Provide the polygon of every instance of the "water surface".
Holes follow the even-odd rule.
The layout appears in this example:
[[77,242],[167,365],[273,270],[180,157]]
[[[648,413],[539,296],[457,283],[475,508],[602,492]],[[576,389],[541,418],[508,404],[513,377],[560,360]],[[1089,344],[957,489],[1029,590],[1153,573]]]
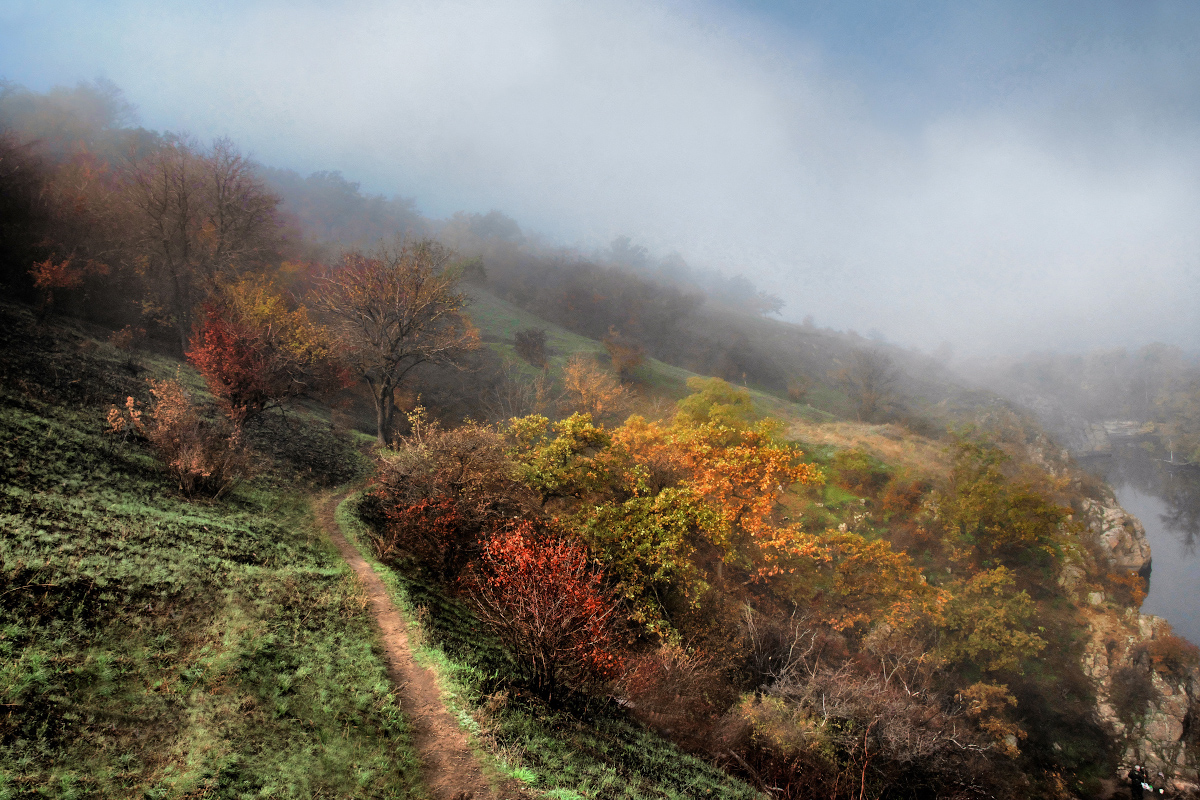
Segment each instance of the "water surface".
[[1200,644],[1200,561],[1197,554],[1197,545],[1200,540],[1200,469],[1173,467],[1163,462],[1169,455],[1156,449],[1150,442],[1114,444],[1112,458],[1086,459],[1085,467],[1106,479],[1124,509],[1138,518],[1145,527],[1153,558],[1149,590],[1141,611],[1166,618],[1178,634]]

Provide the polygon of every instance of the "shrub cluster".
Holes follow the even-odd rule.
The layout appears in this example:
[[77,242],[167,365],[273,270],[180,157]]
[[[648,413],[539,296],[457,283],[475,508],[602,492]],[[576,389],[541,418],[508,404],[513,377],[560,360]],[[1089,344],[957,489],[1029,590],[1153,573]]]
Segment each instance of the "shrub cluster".
[[[834,505],[818,504],[824,531],[787,520],[779,507],[817,494],[824,475],[769,421],[755,421],[746,391],[712,380],[696,381],[673,422],[650,422],[635,416],[611,430],[582,413],[556,421],[537,415],[512,420],[498,430],[472,425],[446,431],[414,417],[412,434],[381,459],[367,509],[374,509],[376,551],[390,564],[412,563],[466,601],[503,644],[528,689],[557,704],[575,692],[615,695],[629,714],[782,797],[880,797],[897,784],[928,796],[1021,796],[1024,774],[1038,774],[1025,721],[1042,712],[1049,680],[1022,674],[1029,661],[1046,648],[1036,599],[1024,589],[1054,557],[1060,509],[1030,483],[1001,470],[1002,457],[979,439],[958,442],[956,474],[937,490],[926,479],[888,470],[862,450],[846,450],[830,459],[830,480],[861,495],[841,512],[855,524],[837,526]],[[885,524],[896,531],[944,569],[923,571],[910,553],[893,548]],[[1185,655],[1162,644],[1161,664],[1183,663]]]
[[238,430],[224,421],[216,422],[205,419],[178,380],[150,380],[151,405],[148,411],[139,410],[133,397],[128,397],[124,407],[110,407],[108,418],[110,432],[126,436],[137,434],[146,438],[182,492],[189,497],[205,495],[217,498],[228,494],[250,473],[252,462],[250,454],[243,445]]

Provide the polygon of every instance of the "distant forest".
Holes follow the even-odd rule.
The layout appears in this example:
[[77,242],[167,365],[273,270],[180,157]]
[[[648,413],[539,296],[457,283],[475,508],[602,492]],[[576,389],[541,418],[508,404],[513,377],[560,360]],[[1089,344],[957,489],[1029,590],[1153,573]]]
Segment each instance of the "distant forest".
[[[595,255],[546,244],[500,211],[455,214],[443,221],[423,217],[413,199],[369,194],[337,172],[298,173],[252,162],[228,139],[208,144],[135,126],[133,110],[115,86],[98,81],[38,94],[10,82],[0,87],[0,184],[4,206],[0,229],[0,282],[16,297],[114,327],[134,326],[182,351],[194,321],[188,316],[206,281],[228,280],[228,268],[269,273],[299,293],[346,249],[365,250],[398,237],[435,237],[455,250],[469,280],[548,321],[620,349],[838,413],[876,421],[895,419],[928,428],[928,410],[958,391],[939,360],[850,334],[772,320],[784,302],[757,289],[748,279],[690,267],[677,253],[658,260],[625,236]],[[499,380],[500,364],[483,352],[474,367]],[[636,370],[625,370],[624,377],[636,382]]]

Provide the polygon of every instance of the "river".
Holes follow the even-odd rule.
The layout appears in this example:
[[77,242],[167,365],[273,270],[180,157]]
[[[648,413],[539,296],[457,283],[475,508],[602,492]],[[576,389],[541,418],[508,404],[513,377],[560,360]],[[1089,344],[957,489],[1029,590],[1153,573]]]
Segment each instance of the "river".
[[1170,622],[1176,633],[1200,645],[1200,561],[1196,547],[1200,540],[1200,467],[1173,467],[1163,462],[1169,455],[1149,442],[1113,443],[1112,458],[1083,458],[1083,466],[1107,481],[1124,509],[1138,518],[1144,525],[1152,551],[1152,569],[1148,594],[1142,608],[1143,613],[1164,617]]

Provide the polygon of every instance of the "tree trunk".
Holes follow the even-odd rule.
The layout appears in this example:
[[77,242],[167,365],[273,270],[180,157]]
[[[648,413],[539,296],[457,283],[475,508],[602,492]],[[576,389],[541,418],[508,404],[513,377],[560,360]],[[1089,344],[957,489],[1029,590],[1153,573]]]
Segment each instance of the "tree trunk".
[[394,394],[391,385],[385,382],[377,387],[373,385],[377,415],[377,441],[380,446],[389,446],[390,442],[395,406]]

